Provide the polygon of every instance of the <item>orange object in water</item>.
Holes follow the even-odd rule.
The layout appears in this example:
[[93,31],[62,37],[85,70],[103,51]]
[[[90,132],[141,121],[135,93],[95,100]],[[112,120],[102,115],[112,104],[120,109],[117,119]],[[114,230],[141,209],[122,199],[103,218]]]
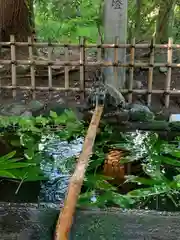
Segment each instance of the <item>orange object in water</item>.
[[120,164],[121,159],[124,157],[125,153],[124,151],[117,149],[112,149],[114,150],[110,150],[105,160],[103,172],[105,176],[111,177],[113,178],[112,182],[119,185],[123,183],[125,179],[125,166],[122,164]]

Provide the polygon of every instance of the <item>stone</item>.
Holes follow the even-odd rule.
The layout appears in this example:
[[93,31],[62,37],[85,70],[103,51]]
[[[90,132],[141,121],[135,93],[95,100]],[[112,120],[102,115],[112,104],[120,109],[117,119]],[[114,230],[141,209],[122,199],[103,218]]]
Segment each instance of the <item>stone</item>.
[[[102,209],[94,208],[82,210],[78,209],[74,215],[73,224],[71,229],[69,238],[70,240],[101,239],[108,240],[112,239],[117,240],[142,240],[146,239],[169,240],[180,240],[180,230],[179,226],[180,222],[179,212],[174,213],[168,212],[153,211],[147,210],[146,211],[140,210],[130,210],[114,208],[110,208]],[[5,240],[48,240],[53,239],[55,229],[57,221],[61,208],[59,205],[51,204],[36,204],[28,203],[30,204],[6,203],[0,203],[0,227],[1,235],[0,239]]]
[[168,68],[166,67],[160,67],[159,70],[161,73],[166,73],[168,70]]
[[107,92],[114,100],[114,102],[116,106],[121,106],[122,108],[125,107],[125,100],[123,96],[120,91],[115,88],[115,87],[110,84],[105,84],[106,90],[107,88]]
[[1,107],[0,114],[6,116],[14,116],[12,115],[18,116],[22,114],[22,113],[26,111],[26,106],[23,104],[15,104],[11,103],[11,104],[4,105]]
[[33,112],[39,111],[43,109],[44,108],[44,104],[36,100],[31,100],[29,104],[25,104],[25,103],[19,101],[15,103],[10,102],[2,105],[0,111],[0,115],[7,116],[14,116],[12,115],[19,116],[32,116]]
[[33,101],[30,101],[27,107],[31,112],[34,112],[42,110],[44,108],[44,104],[39,101],[35,100],[31,100]]
[[141,89],[143,86],[142,82],[137,80],[136,79],[133,83],[133,88],[137,89]]
[[129,112],[129,117],[131,121],[151,121],[153,120],[155,116],[154,115],[149,109],[148,107],[140,104],[132,104],[130,109]]
[[32,117],[32,112],[28,111],[25,111],[25,112],[21,114],[21,116],[28,117]]
[[63,98],[60,98],[56,101],[60,104],[65,104],[65,102]]
[[5,65],[0,65],[0,73],[3,74],[6,72],[6,68]]

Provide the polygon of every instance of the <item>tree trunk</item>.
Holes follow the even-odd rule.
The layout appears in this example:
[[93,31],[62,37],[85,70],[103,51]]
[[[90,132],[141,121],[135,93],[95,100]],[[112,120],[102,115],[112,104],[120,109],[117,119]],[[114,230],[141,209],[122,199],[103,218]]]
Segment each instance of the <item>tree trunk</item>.
[[170,20],[173,19],[175,3],[175,0],[161,0],[159,8],[159,13],[156,26],[156,42],[159,43],[167,43],[168,39],[168,37],[170,37],[172,33],[172,25]]
[[31,13],[30,9],[31,3],[29,0],[0,0],[0,41],[8,41],[10,40],[10,36],[11,34],[15,35],[16,42],[17,41],[27,41],[27,37],[32,35],[31,34],[31,24],[29,20],[31,19],[30,15]]
[[136,35],[136,39],[138,39],[140,35],[141,20],[141,8],[142,4],[141,0],[136,0],[136,9],[137,7],[136,12],[136,17],[135,30],[136,34],[134,35]]
[[34,0],[29,0],[29,16],[28,14],[29,18],[29,22],[31,29],[35,30],[35,23],[34,8]]

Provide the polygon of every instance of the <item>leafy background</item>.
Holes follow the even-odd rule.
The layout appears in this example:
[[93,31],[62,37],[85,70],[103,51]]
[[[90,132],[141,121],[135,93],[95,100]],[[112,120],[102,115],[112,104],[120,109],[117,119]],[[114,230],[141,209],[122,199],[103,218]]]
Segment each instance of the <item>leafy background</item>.
[[[64,0],[60,1],[56,0],[44,1],[46,0],[34,0],[35,20],[37,32],[40,39],[46,40],[50,39],[54,41],[61,41],[78,42],[78,36],[86,36],[89,42],[96,42],[97,40],[98,29],[100,29],[103,36],[103,0]],[[149,39],[156,32],[161,35],[162,40],[166,40],[167,36],[173,37],[175,42],[180,42],[180,4],[179,0],[128,0],[128,40],[135,36],[138,41]],[[160,10],[162,14],[158,14]],[[157,29],[159,24],[160,29]]]

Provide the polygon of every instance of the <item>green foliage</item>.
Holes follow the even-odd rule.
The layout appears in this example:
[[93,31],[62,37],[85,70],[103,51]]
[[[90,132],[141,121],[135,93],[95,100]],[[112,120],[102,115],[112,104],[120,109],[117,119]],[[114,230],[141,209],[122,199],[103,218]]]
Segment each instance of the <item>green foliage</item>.
[[[80,36],[85,36],[89,42],[97,42],[97,38],[100,28],[103,36],[103,8],[104,0],[64,0],[62,1],[52,0],[48,2],[44,0],[35,0],[35,19],[38,36],[41,39],[46,41],[50,39],[50,40],[58,42],[77,42]],[[128,3],[128,40],[135,36],[137,40],[149,40],[156,31],[157,25],[167,27],[161,31],[168,32],[170,37],[174,36],[174,41],[178,42],[180,41],[179,32],[179,15],[180,8],[177,0],[167,1],[151,0],[152,1],[142,0],[137,1],[131,0]],[[163,14],[161,10],[160,22],[158,23],[159,12],[162,5],[163,5]],[[172,14],[167,14],[172,10]]]
[[50,39],[53,41],[62,41],[77,42],[80,36],[86,36],[90,42],[96,41],[97,33],[98,33],[97,29],[97,25],[101,20],[99,14],[99,7],[102,0],[92,0],[84,1],[86,0],[76,1],[78,0],[72,1],[73,0],[65,1],[61,1],[51,0],[47,5],[47,1],[39,0],[35,0],[35,17],[38,35],[41,39],[46,40]]
[[71,111],[66,110],[64,113],[59,116],[54,112],[50,112],[50,117],[46,118],[41,116],[37,117],[29,117],[25,118],[19,117],[1,117],[0,119],[1,139],[8,144],[14,151],[4,156],[0,157],[0,176],[3,177],[17,179],[25,181],[32,181],[43,180],[45,179],[40,169],[40,163],[42,158],[42,154],[39,149],[39,145],[41,141],[42,137],[48,136],[48,135],[53,133],[55,136],[63,140],[69,140],[75,137],[83,134],[84,129],[83,124],[78,121],[74,113]]
[[119,193],[118,187],[113,186],[108,180],[112,180],[112,178],[102,175],[101,171],[108,151],[111,146],[116,145],[121,141],[124,142],[124,135],[120,133],[118,135],[116,130],[106,124],[105,126],[101,126],[101,133],[97,136],[94,148],[94,152],[92,156],[88,167],[86,172],[86,176],[83,187],[84,191],[81,193],[78,204],[81,206],[92,206],[105,207],[114,205],[119,206],[123,208],[131,207],[134,202],[134,200],[126,196]]
[[[179,202],[173,199],[178,194],[180,189],[180,147],[178,149],[179,139],[172,143],[169,143],[160,139],[157,134],[151,133],[144,133],[143,137],[139,143],[137,140],[133,141],[134,137],[133,134],[127,135],[120,134],[116,140],[113,132],[108,126],[103,132],[100,138],[96,142],[94,155],[93,153],[84,184],[87,191],[83,192],[79,200],[79,204],[87,206],[93,206],[104,207],[110,204],[117,205],[123,208],[132,208],[136,206],[141,206],[145,201],[147,206],[153,197],[158,197],[162,196],[171,200],[176,207],[179,207]],[[126,176],[125,184],[136,184],[135,189],[130,191],[126,194],[120,194],[119,189],[111,184],[107,181],[113,179],[101,175],[99,171],[104,162],[106,154],[106,147],[107,149],[111,148],[127,150],[128,154],[124,159],[121,159],[121,164],[136,162],[142,166],[142,170],[139,176],[130,175]]]
[[[22,181],[29,181],[46,180],[40,169],[40,164],[42,160],[42,156],[39,147],[42,137],[50,135],[53,133],[53,136],[65,140],[69,141],[76,137],[85,135],[85,128],[83,122],[79,122],[72,111],[66,111],[59,116],[54,112],[50,112],[50,116],[46,118],[41,116],[24,118],[18,117],[0,117],[0,129],[4,129],[1,133],[1,137],[7,141],[14,150],[14,151],[0,158],[0,176],[4,178],[21,180]],[[115,140],[115,135],[110,127],[106,126],[102,126],[102,132],[97,137],[94,152],[87,170],[86,178],[84,184],[85,192],[81,194],[79,202],[80,206],[89,204],[89,197],[91,197],[94,192],[102,194],[97,194],[97,200],[94,205],[102,207],[109,203],[113,203],[122,206],[126,206],[129,200],[126,196],[122,196],[117,192],[117,188],[108,183],[108,178],[99,174],[99,170],[104,162],[106,152],[105,149],[113,139],[113,141]],[[70,164],[75,164],[75,158],[71,158],[65,163]],[[68,169],[68,166],[64,167]],[[94,204],[90,202],[91,205]]]
[[[126,196],[132,198],[137,203],[141,202],[143,198],[143,200],[151,198],[153,196],[160,196],[162,195],[168,197],[172,200],[174,194],[178,193],[180,189],[179,178],[180,156],[180,150],[178,147],[179,143],[178,139],[175,143],[168,143],[158,138],[158,135],[152,134],[148,141],[144,144],[146,148],[143,154],[143,160],[141,164],[146,177],[132,176],[127,176],[126,182],[136,183],[140,186],[144,186],[129,192]],[[138,150],[134,157],[132,151],[132,155],[127,157],[124,162],[132,161],[133,158],[137,160]],[[180,203],[173,202],[176,206]]]
[[23,158],[19,159],[20,158],[14,158],[16,154],[16,152],[14,151],[4,156],[0,157],[0,176],[4,178],[17,179],[23,181],[33,181],[44,180],[46,179],[37,164],[38,159],[36,158],[39,156],[36,156],[33,160],[26,160],[25,162]]
[[[174,198],[180,190],[180,158],[179,137],[175,141],[171,143],[159,139],[158,135],[153,133],[144,133],[138,141],[134,140],[134,134],[126,135],[119,133],[114,129],[105,125],[101,125],[101,132],[97,135],[93,153],[87,170],[82,192],[79,201],[79,205],[105,207],[112,204],[124,208],[131,208],[135,206],[141,205],[142,201],[148,202],[152,197],[163,195],[170,199],[177,207],[179,203]],[[79,136],[85,136],[86,131],[83,122],[79,122],[73,112],[66,110],[59,116],[54,112],[50,112],[50,117],[29,117],[25,118],[17,117],[0,117],[1,138],[10,145],[12,150],[9,154],[0,157],[0,176],[4,178],[15,179],[23,181],[36,181],[45,179],[41,171],[40,166],[42,158],[42,154],[39,148],[39,144],[42,138],[52,135],[62,140],[66,140],[70,141]],[[138,162],[142,167],[141,175],[130,175],[126,177],[126,183],[133,183],[137,184],[137,188],[128,192],[127,194],[121,194],[118,188],[112,185],[109,181],[111,179],[102,175],[102,167],[109,148],[122,149],[126,150],[128,154],[121,160],[121,164],[125,164],[131,162]],[[69,164],[74,164],[76,159],[70,159]]]

